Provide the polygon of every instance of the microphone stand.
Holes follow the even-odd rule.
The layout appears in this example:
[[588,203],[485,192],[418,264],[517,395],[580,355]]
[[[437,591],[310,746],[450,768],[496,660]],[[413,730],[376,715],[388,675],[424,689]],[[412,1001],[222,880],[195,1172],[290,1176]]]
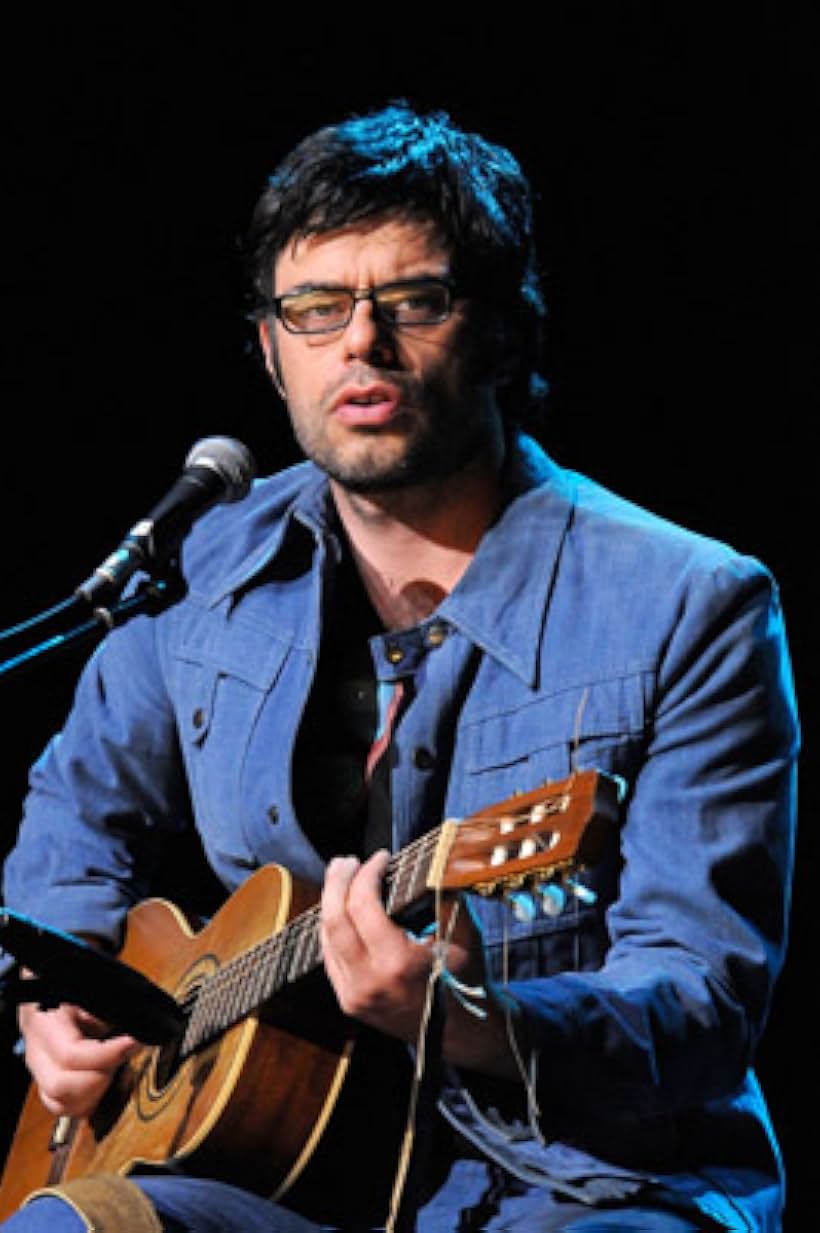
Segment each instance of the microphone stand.
[[53,635],[0,662],[0,678],[30,667],[44,657],[58,651],[81,645],[101,636],[140,614],[155,615],[182,599],[186,588],[179,568],[178,559],[174,558],[166,564],[162,572],[140,582],[133,593],[107,607],[95,607],[90,618],[86,615],[90,606],[77,594],[69,600],[10,630],[0,634],[0,641],[11,638],[63,614],[80,616],[79,622],[66,630]]

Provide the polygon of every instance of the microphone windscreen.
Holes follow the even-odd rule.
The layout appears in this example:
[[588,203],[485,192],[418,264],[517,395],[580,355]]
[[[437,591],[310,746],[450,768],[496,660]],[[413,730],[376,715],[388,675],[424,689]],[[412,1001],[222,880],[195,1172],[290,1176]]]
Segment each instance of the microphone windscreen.
[[222,499],[227,504],[243,499],[248,493],[256,475],[256,466],[253,456],[243,443],[233,438],[225,436],[214,436],[199,440],[192,447],[185,461],[185,467],[208,467],[217,473],[225,485],[225,489]]

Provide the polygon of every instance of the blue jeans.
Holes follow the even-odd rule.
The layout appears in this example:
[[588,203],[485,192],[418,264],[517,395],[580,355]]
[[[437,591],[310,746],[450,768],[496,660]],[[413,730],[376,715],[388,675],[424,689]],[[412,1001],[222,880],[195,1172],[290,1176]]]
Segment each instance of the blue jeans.
[[[429,1202],[419,1215],[417,1233],[556,1233],[561,1229],[583,1233],[639,1233],[698,1233],[719,1228],[710,1221],[639,1206],[605,1211],[553,1198],[543,1190],[502,1197],[495,1204],[477,1191],[478,1177],[467,1163],[456,1203],[452,1186],[446,1187],[448,1199]],[[155,1204],[166,1233],[325,1233],[326,1226],[319,1226],[256,1196],[221,1183],[168,1176],[139,1179],[139,1183]],[[84,1223],[68,1205],[51,1196],[34,1201],[1,1225],[5,1233],[85,1233]],[[368,1233],[363,1229],[346,1229],[340,1233]]]

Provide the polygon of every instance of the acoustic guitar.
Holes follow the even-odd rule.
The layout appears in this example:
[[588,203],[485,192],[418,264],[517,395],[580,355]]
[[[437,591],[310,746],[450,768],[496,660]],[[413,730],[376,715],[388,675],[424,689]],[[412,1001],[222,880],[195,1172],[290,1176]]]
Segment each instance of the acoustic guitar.
[[[33,1189],[93,1173],[129,1174],[169,1168],[228,1181],[287,1204],[316,1221],[353,1209],[359,1218],[379,1219],[388,1197],[371,1178],[391,1177],[407,1111],[402,1094],[410,1073],[410,1052],[401,1044],[360,1027],[340,1012],[321,967],[318,890],[299,881],[278,865],[266,865],[252,874],[198,933],[179,908],[162,899],[146,900],[129,912],[119,960],[174,997],[182,1012],[180,1032],[168,1043],[144,1047],[122,1067],[90,1118],[56,1118],[45,1110],[32,1083],[24,1104],[0,1183],[0,1218],[6,1218]],[[617,817],[616,782],[597,771],[578,771],[568,778],[510,798],[460,821],[447,821],[391,858],[385,880],[385,907],[390,916],[401,921],[427,903],[429,921],[433,896],[470,891],[486,896],[560,894],[577,887],[576,872],[597,859]],[[350,1136],[369,1132],[364,1181],[350,1166]]]

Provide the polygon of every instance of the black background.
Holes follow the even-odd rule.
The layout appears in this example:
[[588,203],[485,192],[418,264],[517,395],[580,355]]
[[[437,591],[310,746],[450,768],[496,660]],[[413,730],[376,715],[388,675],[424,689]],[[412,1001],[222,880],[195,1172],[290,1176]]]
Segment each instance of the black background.
[[[812,743],[819,663],[814,647],[814,416],[817,400],[815,203],[811,200],[816,49],[795,7],[785,17],[766,4],[682,5],[579,0],[541,6],[537,27],[522,9],[449,19],[433,8],[274,14],[261,5],[231,13],[174,4],[158,17],[33,15],[5,26],[0,53],[0,294],[3,310],[0,375],[3,416],[1,629],[64,599],[175,478],[193,440],[216,431],[245,439],[265,472],[295,458],[288,430],[268,390],[242,316],[235,247],[267,173],[293,142],[316,126],[398,96],[449,110],[458,121],[515,149],[537,192],[540,246],[551,310],[548,372],[553,390],[545,443],[555,456],[657,511],[763,558],[781,581],[806,734],[792,951],[777,994],[760,1066],[792,1176],[794,1212],[800,1211],[810,1162],[798,1119],[815,1083],[803,1024],[813,1009],[812,880],[817,864]],[[2,676],[4,731],[0,816],[4,849],[12,841],[29,763],[64,713],[82,656],[70,650],[25,673]]]

